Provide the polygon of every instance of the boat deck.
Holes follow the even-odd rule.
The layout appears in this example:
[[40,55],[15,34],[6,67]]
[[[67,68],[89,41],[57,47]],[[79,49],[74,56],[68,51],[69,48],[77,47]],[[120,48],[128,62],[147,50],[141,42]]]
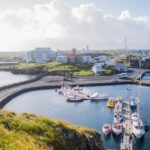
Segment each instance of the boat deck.
[[131,129],[131,124],[132,124],[130,116],[131,112],[131,111],[130,107],[129,102],[125,101],[124,103],[123,101],[123,115],[124,119],[123,121],[124,133],[121,141],[120,150],[132,150],[132,143],[131,134],[132,136]]

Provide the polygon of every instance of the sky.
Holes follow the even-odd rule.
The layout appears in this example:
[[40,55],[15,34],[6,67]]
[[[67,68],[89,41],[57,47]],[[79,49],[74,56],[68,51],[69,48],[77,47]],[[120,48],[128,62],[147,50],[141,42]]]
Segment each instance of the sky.
[[36,47],[50,47],[53,49],[70,49],[74,48],[78,49],[82,49],[88,45],[89,45],[90,49],[119,49],[124,47],[124,38],[128,38],[127,39],[128,48],[133,49],[150,49],[150,0],[3,0],[5,1],[0,0],[0,51],[25,51],[34,49]]

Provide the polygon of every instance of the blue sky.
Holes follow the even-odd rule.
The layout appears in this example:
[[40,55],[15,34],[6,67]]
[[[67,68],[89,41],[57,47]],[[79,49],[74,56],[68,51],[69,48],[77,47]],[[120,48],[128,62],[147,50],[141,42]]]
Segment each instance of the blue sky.
[[129,10],[135,15],[147,15],[149,12],[150,14],[149,10],[150,4],[150,0],[70,0],[72,4],[75,4],[73,5],[78,6],[80,4],[93,3],[105,13],[110,13],[116,15],[120,14],[121,11],[125,10]]
[[[102,12],[111,14],[116,15],[120,14],[121,11],[125,10],[129,10],[131,11],[133,15],[146,15],[150,13],[149,10],[150,4],[150,0],[60,0],[58,1],[63,1],[69,3],[73,6],[74,6],[78,7],[81,4],[94,3],[98,8],[102,10]],[[5,1],[0,1],[0,11],[4,10],[5,9],[18,8],[16,9],[22,8],[26,8],[33,7],[35,4],[40,3],[48,3],[52,0],[3,0]]]
[[150,0],[4,0],[0,2],[0,47],[0,51],[11,51],[28,50],[32,49],[36,47],[50,47],[53,49],[70,49],[74,47],[78,49],[82,49],[87,45],[89,45],[91,49],[116,49],[123,48],[125,43],[123,43],[125,36],[128,40],[128,47],[132,49],[133,48],[144,49],[150,49]]

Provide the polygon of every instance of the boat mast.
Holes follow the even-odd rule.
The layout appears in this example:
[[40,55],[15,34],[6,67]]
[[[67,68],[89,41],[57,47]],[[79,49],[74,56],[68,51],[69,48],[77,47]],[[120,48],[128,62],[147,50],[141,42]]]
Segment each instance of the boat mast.
[[[140,108],[141,96],[141,73],[140,75],[140,79],[139,92],[139,100],[137,110],[139,114],[140,112]],[[139,62],[140,74],[141,72],[141,59],[139,57]]]

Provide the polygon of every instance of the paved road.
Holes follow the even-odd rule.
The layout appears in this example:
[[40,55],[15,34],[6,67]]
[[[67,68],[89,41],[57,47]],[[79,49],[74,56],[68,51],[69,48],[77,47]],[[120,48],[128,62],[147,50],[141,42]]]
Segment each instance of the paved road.
[[[72,80],[69,78],[67,78],[64,82],[64,78],[60,76],[45,76],[41,79],[35,82],[30,83],[17,86],[5,89],[0,91],[0,105],[2,108],[4,104],[8,102],[14,97],[25,92],[33,90],[42,89],[51,88],[55,87],[55,88],[60,86],[65,82],[66,84],[75,85],[94,85],[107,84],[111,84],[116,82],[117,79],[117,82],[124,83],[129,82],[133,79],[137,78],[141,73],[139,70],[136,70],[136,71],[132,73],[128,73],[129,77],[130,78],[123,80],[124,79],[119,79],[118,80],[117,75],[109,76],[94,76],[88,77],[90,76],[84,77],[73,77]],[[142,70],[142,74],[144,72],[145,70]]]

